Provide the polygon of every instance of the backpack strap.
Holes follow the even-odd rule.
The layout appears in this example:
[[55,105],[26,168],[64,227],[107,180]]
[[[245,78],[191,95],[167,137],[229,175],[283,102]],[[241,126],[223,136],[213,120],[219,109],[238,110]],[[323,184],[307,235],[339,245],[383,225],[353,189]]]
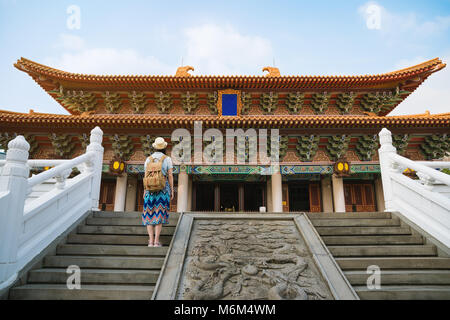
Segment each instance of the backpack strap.
[[167,156],[165,155],[164,155],[160,158],[161,159],[158,161],[162,163]]

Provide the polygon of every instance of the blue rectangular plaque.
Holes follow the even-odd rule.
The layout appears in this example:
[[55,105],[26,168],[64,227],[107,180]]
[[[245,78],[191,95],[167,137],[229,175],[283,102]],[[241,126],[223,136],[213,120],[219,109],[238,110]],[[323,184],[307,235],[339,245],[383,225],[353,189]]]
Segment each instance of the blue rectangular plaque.
[[222,94],[222,115],[225,116],[237,116],[237,111],[238,113],[237,106],[237,94]]

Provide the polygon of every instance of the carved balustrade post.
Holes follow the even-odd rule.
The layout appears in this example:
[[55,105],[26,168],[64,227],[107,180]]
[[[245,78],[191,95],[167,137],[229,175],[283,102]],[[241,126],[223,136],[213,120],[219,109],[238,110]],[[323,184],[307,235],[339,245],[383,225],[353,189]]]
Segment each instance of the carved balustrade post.
[[104,149],[102,145],[103,132],[98,126],[91,130],[90,140],[90,144],[86,147],[86,152],[94,152],[95,156],[91,163],[87,163],[87,170],[94,172],[94,178],[92,184],[91,194],[92,200],[92,211],[98,211],[100,190],[101,178],[102,173],[103,157]]
[[17,256],[19,245],[19,237],[22,231],[22,227],[26,194],[28,186],[29,168],[27,164],[30,146],[23,136],[18,136],[8,143],[8,149],[6,157],[6,162],[0,176],[0,290],[6,288],[14,282],[17,277]]
[[385,211],[390,212],[395,210],[393,203],[392,184],[391,175],[396,171],[395,164],[391,158],[391,156],[397,153],[396,149],[392,143],[392,134],[388,129],[384,128],[379,132],[380,142],[379,157],[383,189],[385,204]]

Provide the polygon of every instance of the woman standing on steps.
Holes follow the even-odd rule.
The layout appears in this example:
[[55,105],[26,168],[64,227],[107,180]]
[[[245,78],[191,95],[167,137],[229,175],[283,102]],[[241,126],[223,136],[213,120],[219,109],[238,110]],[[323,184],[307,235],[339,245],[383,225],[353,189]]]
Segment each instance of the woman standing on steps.
[[148,247],[161,247],[162,245],[159,239],[163,224],[169,224],[169,213],[170,202],[173,198],[173,166],[171,158],[165,155],[167,144],[162,137],[158,137],[152,145],[156,151],[149,157],[145,160],[144,169],[147,174],[147,166],[152,160],[154,163],[162,161],[161,168],[161,172],[165,179],[165,186],[159,191],[152,192],[148,190],[145,190],[143,195],[144,199],[142,219],[142,223],[146,226],[149,236]]

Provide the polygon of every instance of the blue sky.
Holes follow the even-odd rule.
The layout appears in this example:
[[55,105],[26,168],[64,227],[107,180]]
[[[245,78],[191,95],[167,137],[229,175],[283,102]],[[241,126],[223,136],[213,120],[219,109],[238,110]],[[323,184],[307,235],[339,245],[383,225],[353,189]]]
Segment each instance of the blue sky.
[[[66,0],[52,1],[0,0],[0,109],[26,112],[30,109],[40,112],[66,113],[64,109],[46,94],[29,76],[13,67],[13,63],[22,56],[41,63],[71,72],[97,74],[173,74],[181,62],[195,67],[195,74],[263,74],[261,68],[274,62],[282,74],[325,75],[369,74],[388,72],[437,57],[450,62],[450,0],[430,1],[358,1],[354,0],[336,1],[143,1],[94,1]],[[450,67],[434,75],[395,110],[393,114],[414,114],[429,110],[433,113],[450,112]],[[73,21],[73,11],[67,12],[72,5],[80,9],[79,29],[68,26],[67,21]]]

